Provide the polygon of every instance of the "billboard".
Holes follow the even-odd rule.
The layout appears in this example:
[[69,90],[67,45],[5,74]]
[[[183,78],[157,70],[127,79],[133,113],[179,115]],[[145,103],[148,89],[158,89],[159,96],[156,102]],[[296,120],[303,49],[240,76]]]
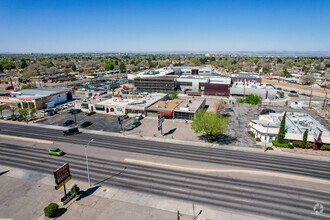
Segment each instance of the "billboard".
[[54,171],[54,174],[55,182],[57,186],[54,188],[58,189],[62,186],[72,178],[71,173],[70,175],[69,163],[66,163]]

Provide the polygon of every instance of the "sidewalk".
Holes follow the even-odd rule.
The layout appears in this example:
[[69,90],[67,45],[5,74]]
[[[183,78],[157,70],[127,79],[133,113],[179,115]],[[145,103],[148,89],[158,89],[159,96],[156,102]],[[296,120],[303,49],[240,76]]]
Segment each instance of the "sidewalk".
[[[157,219],[172,220],[177,218],[177,210],[182,214],[181,220],[189,220],[193,219],[193,214],[192,203],[172,199],[164,197],[146,194],[122,189],[102,187],[98,185],[90,187],[86,183],[75,180],[74,178],[66,184],[68,191],[73,184],[77,184],[81,189],[87,192],[80,198],[76,198],[72,200],[65,206],[61,206],[59,202],[64,193],[62,188],[57,191],[54,188],[54,181],[51,175],[40,174],[36,172],[23,170],[0,166],[0,170],[11,170],[0,176],[0,183],[2,187],[0,189],[0,205],[0,217],[12,218],[17,220],[22,219],[34,219],[43,220],[48,218],[44,217],[43,208],[52,202],[59,204],[59,208],[65,208],[67,209],[62,215],[54,219],[73,220],[107,219],[118,220],[134,220]],[[250,220],[265,219],[261,218],[212,209],[195,203],[196,214],[202,209],[202,213],[196,220],[214,219],[229,220]]]

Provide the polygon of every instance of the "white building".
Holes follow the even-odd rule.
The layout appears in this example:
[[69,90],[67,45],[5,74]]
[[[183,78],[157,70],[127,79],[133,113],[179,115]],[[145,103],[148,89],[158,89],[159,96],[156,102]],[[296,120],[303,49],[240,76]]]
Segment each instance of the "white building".
[[[314,142],[314,137],[320,129],[322,131],[321,142],[326,144],[330,144],[330,132],[322,125],[308,114],[307,113],[291,112],[287,112],[286,117],[285,131],[286,131],[285,139],[293,141],[296,140],[303,140],[303,133],[308,130],[308,142]],[[284,113],[271,113],[268,115],[260,115],[258,120],[251,120],[249,126],[250,124],[250,130],[254,133],[256,138],[260,138],[262,142],[266,142],[269,143],[273,140],[275,140],[279,130],[281,121]]]
[[278,98],[277,93],[277,91],[273,86],[256,83],[251,81],[252,82],[235,82],[230,89],[230,95],[235,96],[246,96],[250,94],[253,94],[258,96],[262,98],[263,99],[274,99]]
[[176,75],[208,75],[212,73],[213,72],[212,68],[208,67],[191,67],[182,66],[178,67],[173,67],[173,69]]

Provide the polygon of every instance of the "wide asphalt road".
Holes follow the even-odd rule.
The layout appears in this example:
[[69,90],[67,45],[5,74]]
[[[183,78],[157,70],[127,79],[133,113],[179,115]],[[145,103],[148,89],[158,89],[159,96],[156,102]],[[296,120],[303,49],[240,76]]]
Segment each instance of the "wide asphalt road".
[[207,147],[201,147],[195,146],[152,141],[145,140],[111,136],[84,133],[76,135],[64,136],[61,130],[15,124],[0,123],[0,134],[40,139],[45,140],[85,145],[93,138],[95,142],[92,142],[91,146],[123,151],[160,156],[182,159],[204,162],[241,167],[246,168],[257,169],[267,171],[273,171],[306,176],[320,178],[330,180],[330,162],[319,161],[286,156],[272,155],[265,153],[259,153],[220,149]]
[[[213,206],[233,212],[246,213],[253,215],[281,219],[328,219],[330,203],[330,191],[326,189],[321,191],[294,186],[265,183],[258,181],[245,180],[191,172],[149,166],[125,162],[89,157],[89,161],[92,186],[96,188],[100,185],[112,187],[112,186],[171,198]],[[65,162],[69,162],[72,176],[78,180],[86,181],[86,169],[85,156],[76,154],[67,154],[61,157],[51,156],[46,153],[44,149],[34,148],[4,143],[0,143],[0,164],[6,166],[35,171],[47,174],[51,174],[54,170]],[[313,208],[316,203],[322,203],[325,208],[323,215],[317,215],[313,213]]]

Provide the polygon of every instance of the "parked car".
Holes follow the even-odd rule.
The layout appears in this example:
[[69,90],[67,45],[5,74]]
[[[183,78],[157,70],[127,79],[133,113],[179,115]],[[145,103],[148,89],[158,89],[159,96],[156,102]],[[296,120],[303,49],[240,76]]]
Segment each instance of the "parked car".
[[263,109],[260,113],[260,114],[264,114],[275,113],[275,111],[271,109],[267,108]]
[[135,128],[141,125],[141,122],[139,121],[134,122],[131,126],[133,127],[131,128]]
[[52,147],[54,148],[50,148],[48,152],[51,156],[52,155],[60,156],[64,154],[64,152],[58,148]]
[[14,89],[13,86],[7,86],[6,85],[5,90],[13,90]]
[[77,128],[71,128],[65,131],[63,131],[63,134],[64,136],[76,134],[80,133],[79,129]]
[[141,120],[143,117],[142,113],[138,113],[135,118],[137,120]]
[[92,112],[85,113],[86,116],[90,116],[96,113],[97,112],[92,111]]
[[125,115],[122,115],[124,119],[127,119],[129,116],[127,114],[123,114]]
[[91,121],[87,121],[83,122],[80,126],[80,127],[84,128],[89,126],[93,124],[92,123]]
[[72,120],[68,120],[62,124],[64,125],[62,126],[68,126],[74,123],[74,121]]
[[234,111],[233,108],[229,107],[228,108],[224,108],[224,111],[227,112],[233,112]]

